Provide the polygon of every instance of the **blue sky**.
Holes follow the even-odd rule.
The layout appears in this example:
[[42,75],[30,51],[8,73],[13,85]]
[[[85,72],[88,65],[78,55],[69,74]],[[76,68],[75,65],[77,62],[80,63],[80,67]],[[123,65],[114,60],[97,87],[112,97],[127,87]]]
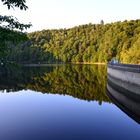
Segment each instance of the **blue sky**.
[[105,21],[105,23],[119,21],[134,19],[140,19],[140,0],[26,0],[29,8],[27,11],[21,11],[17,9],[8,11],[6,7],[2,6],[2,3],[0,3],[0,14],[3,15],[5,14],[12,15],[16,16],[19,20],[25,23],[31,22],[33,25],[33,27],[27,31],[32,31],[45,29],[62,28],[67,28],[83,24],[94,23],[100,23],[101,19]]

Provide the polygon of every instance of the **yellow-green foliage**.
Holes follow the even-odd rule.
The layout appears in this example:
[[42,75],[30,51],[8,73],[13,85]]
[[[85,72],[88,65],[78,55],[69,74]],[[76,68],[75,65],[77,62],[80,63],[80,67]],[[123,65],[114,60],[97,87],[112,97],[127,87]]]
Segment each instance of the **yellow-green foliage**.
[[20,46],[17,46],[19,52],[16,52],[13,47],[10,52],[11,52],[8,58],[18,62],[39,63],[48,63],[71,62],[86,62],[90,63],[99,62],[106,62],[110,61],[113,57],[117,57],[120,62],[127,63],[133,63],[138,64],[140,60],[139,61],[140,48],[139,50],[140,44],[140,20],[130,20],[132,21],[117,22],[109,24],[92,24],[84,25],[76,27],[70,29],[48,30],[44,30],[37,32],[35,32],[28,34],[30,41],[26,42]]
[[124,56],[123,61],[123,63],[128,63],[135,64],[133,63],[140,64],[140,45],[137,45],[135,44],[130,48],[129,49]]

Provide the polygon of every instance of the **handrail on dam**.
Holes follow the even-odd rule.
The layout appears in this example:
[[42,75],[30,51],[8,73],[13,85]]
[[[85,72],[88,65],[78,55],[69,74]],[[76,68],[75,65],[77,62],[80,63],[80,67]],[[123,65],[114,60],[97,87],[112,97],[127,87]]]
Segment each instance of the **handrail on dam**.
[[107,67],[108,66],[110,68],[121,70],[125,71],[132,72],[140,73],[140,65],[128,64],[112,63],[108,63]]

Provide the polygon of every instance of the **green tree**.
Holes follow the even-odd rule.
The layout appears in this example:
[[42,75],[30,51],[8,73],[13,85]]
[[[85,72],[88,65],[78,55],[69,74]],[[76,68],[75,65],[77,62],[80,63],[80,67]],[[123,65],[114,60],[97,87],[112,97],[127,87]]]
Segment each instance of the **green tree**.
[[[40,62],[47,63],[72,62],[92,62],[90,63],[99,62],[108,62],[114,57],[118,58],[120,62],[127,63],[133,63],[138,64],[140,59],[139,60],[140,49],[139,51],[140,45],[140,20],[135,20],[131,21],[118,22],[107,24],[101,25],[103,24],[93,24],[83,25],[69,29],[51,30],[45,30],[31,33],[27,34],[30,40],[18,46],[20,47],[15,46],[11,47],[11,51],[9,59],[13,57],[15,61],[19,60],[18,56],[25,56],[20,58],[20,62],[32,62],[36,63]],[[9,34],[9,38],[14,37],[8,33]],[[10,46],[8,42],[6,44]],[[16,53],[18,55],[15,55],[15,51]]]
[[[30,27],[31,27],[31,24],[24,24],[20,23],[17,19],[12,16],[4,16],[0,15],[0,60],[6,59],[4,58],[7,56],[9,47],[11,44],[18,42],[25,39],[25,38],[27,39],[26,35],[20,32],[14,31],[14,29],[16,29],[21,30],[21,31]],[[2,0],[0,1],[4,4],[2,5],[6,5],[8,9],[10,9],[16,7],[22,9],[20,10],[25,10],[29,8],[25,5],[26,1],[24,0]]]
[[[18,20],[12,16],[4,16],[0,15],[0,27],[6,28],[9,29],[19,29],[21,30],[29,28],[31,25],[32,24],[23,24],[18,22]],[[19,10],[26,10],[29,8],[25,5],[26,1],[24,0],[1,0],[4,6],[5,4],[8,8],[9,9],[16,7],[21,9]],[[8,24],[6,26],[2,24],[4,23]]]

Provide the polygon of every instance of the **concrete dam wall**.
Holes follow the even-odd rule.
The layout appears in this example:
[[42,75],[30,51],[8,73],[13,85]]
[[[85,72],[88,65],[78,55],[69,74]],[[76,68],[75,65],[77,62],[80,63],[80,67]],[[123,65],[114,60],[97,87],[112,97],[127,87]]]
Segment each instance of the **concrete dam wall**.
[[113,86],[113,83],[115,87],[120,88],[118,87],[124,88],[124,89],[128,94],[128,96],[136,96],[140,98],[140,65],[136,65],[120,64],[108,64],[107,69],[107,78],[108,82],[110,82]]

